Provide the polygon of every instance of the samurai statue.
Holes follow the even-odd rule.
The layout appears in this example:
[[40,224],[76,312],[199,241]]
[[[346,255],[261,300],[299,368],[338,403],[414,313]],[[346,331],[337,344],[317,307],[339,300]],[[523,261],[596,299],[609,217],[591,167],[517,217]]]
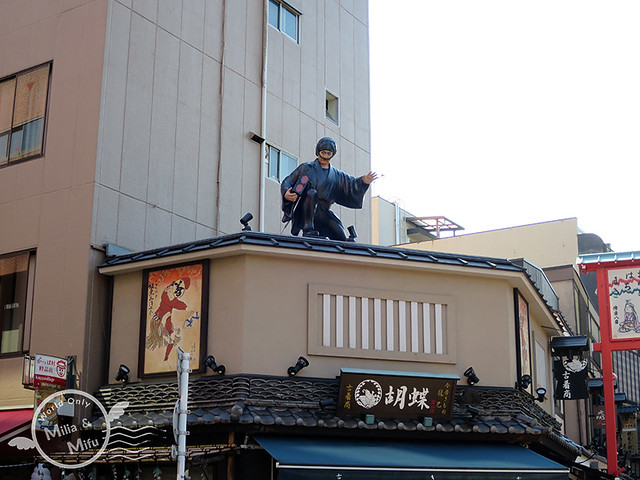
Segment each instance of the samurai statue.
[[370,185],[378,176],[374,171],[357,178],[339,170],[330,164],[337,151],[336,143],[332,138],[324,137],[319,140],[316,146],[316,161],[301,164],[288,176],[281,183],[283,222],[292,221],[291,232],[295,237],[302,231],[303,236],[316,236],[343,241],[347,241],[347,234],[341,220],[330,208],[335,203],[350,208],[362,209],[364,196]]

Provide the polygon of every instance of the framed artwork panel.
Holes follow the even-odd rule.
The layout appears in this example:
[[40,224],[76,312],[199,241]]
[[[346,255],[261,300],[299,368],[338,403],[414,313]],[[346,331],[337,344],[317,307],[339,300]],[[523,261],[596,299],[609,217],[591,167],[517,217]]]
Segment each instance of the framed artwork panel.
[[[530,328],[529,321],[529,308],[528,303],[522,294],[515,288],[514,293],[516,325],[517,369],[518,381],[525,375],[532,377],[531,354]],[[532,383],[523,390],[531,393],[533,388]]]
[[640,271],[639,267],[626,267],[624,268],[612,268],[607,270],[607,274],[609,299],[609,309],[611,326],[610,329],[612,340],[636,340],[640,339]]
[[206,352],[208,291],[208,262],[204,261],[146,270],[143,273],[143,291],[139,356],[139,368],[140,376],[175,374],[178,364],[177,351],[178,347],[191,356],[190,367],[193,371],[203,371]]

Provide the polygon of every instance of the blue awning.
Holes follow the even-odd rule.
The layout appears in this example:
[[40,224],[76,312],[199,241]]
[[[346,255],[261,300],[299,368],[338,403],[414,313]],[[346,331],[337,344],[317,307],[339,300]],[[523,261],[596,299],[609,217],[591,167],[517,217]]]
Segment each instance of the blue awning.
[[426,480],[513,479],[517,476],[522,480],[542,479],[547,480],[568,480],[568,468],[530,450],[517,445],[482,443],[445,443],[414,442],[362,439],[277,437],[259,436],[255,438],[277,462],[280,480],[320,480],[341,478],[347,480],[400,478],[404,480]]

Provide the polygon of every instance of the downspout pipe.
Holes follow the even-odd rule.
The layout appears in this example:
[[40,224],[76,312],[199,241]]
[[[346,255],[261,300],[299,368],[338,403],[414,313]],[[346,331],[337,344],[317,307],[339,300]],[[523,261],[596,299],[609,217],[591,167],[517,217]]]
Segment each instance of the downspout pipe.
[[221,206],[221,195],[220,191],[222,175],[222,164],[223,146],[222,148],[223,138],[222,131],[224,120],[223,115],[225,72],[226,48],[226,25],[227,5],[226,0],[223,0],[222,28],[222,47],[220,67],[219,109],[219,118],[220,123],[218,131],[218,161],[216,179],[216,235],[221,235],[221,222],[220,218]]
[[[262,71],[261,116],[260,135],[262,139],[266,139],[267,105],[267,83],[268,23],[268,14],[269,0],[263,0],[263,34]],[[259,231],[263,232],[265,228],[266,174],[266,164],[267,146],[266,140],[261,143],[259,151],[260,172],[259,189]]]

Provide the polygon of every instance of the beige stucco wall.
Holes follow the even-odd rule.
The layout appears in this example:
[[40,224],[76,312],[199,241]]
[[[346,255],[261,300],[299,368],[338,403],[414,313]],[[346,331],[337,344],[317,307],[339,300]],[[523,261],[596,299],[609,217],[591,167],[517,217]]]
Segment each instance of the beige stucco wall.
[[415,249],[506,258],[523,258],[541,268],[575,264],[578,254],[578,245],[577,240],[578,230],[576,217],[566,219],[477,233],[444,238],[413,244],[402,245],[403,247]]
[[[357,177],[370,171],[368,47],[368,9],[366,0],[339,2],[332,0],[308,2],[297,0],[286,2],[300,11],[299,43],[267,24],[263,13],[267,0],[216,2],[140,2],[110,0],[104,68],[104,87],[101,102],[100,133],[97,155],[98,169],[92,243],[99,246],[108,241],[135,251],[175,244],[240,231],[239,219],[247,212],[253,213],[252,228],[278,234],[283,228],[279,182],[269,178],[263,147],[268,143],[304,163],[315,159],[315,144],[321,136],[335,137],[339,151],[332,164]],[[355,225],[361,241],[369,243],[371,236],[370,194],[366,197],[363,210],[334,208],[346,226]],[[325,118],[325,90],[339,97],[339,125]],[[267,139],[262,146],[251,140],[252,132]]]
[[[84,359],[84,327],[87,316],[87,306],[89,246],[98,117],[106,12],[106,1],[66,0],[59,2],[33,2],[9,1],[0,3],[0,78],[40,64],[53,59],[44,156],[0,169],[0,218],[6,227],[0,237],[0,254],[36,248],[35,294],[30,338],[28,344],[29,352],[61,356],[77,355],[82,370]],[[0,360],[0,408],[27,405],[33,403],[33,391],[23,389],[21,382],[22,357]]]
[[[0,237],[0,254],[37,248],[34,301],[29,354],[77,355],[83,390],[91,391],[103,381],[107,280],[96,275],[94,268],[103,261],[102,244],[109,241],[134,250],[172,244],[241,229],[238,219],[248,211],[254,213],[253,230],[260,228],[260,187],[264,186],[264,222],[266,231],[281,232],[280,194],[277,182],[261,178],[262,148],[248,137],[250,132],[262,133],[270,143],[303,161],[312,161],[316,139],[327,134],[337,139],[339,152],[334,165],[356,176],[368,172],[370,163],[369,130],[368,21],[367,1],[288,2],[302,12],[299,45],[271,27],[264,27],[264,1],[142,2],[127,0],[69,0],[32,2],[9,0],[0,3],[0,78],[53,60],[44,157],[0,168],[0,219],[8,226]],[[0,408],[30,404],[34,396],[21,386],[21,358],[0,358]],[[355,224],[361,241],[370,241],[369,195],[362,211],[336,209],[346,225]],[[324,117],[325,89],[340,97],[340,122],[337,126]],[[267,54],[266,114],[263,124],[263,52]]]
[[[355,258],[337,255],[267,249],[248,249],[237,246],[211,253],[210,274],[210,293],[207,353],[214,355],[218,364],[225,364],[228,374],[241,373],[284,375],[300,355],[307,357],[311,364],[301,372],[300,376],[331,377],[338,375],[341,367],[456,374],[460,376],[468,366],[473,366],[483,385],[513,387],[516,379],[516,355],[513,287],[520,289],[530,303],[532,336],[547,349],[551,320],[550,314],[544,311],[521,273],[416,264],[417,263]],[[309,331],[309,283],[330,285],[338,289],[364,289],[372,292],[387,291],[423,293],[450,297],[455,307],[455,354],[453,362],[434,362],[389,360],[382,352],[378,358],[366,358],[312,354],[308,351]],[[157,261],[103,269],[106,273],[114,275],[114,291],[109,381],[113,383],[119,363],[124,363],[132,369],[132,381],[137,375],[142,268],[158,265]],[[169,260],[175,263],[197,258],[187,255],[179,258],[161,260],[165,265]],[[546,368],[548,389],[551,368],[547,358]]]

